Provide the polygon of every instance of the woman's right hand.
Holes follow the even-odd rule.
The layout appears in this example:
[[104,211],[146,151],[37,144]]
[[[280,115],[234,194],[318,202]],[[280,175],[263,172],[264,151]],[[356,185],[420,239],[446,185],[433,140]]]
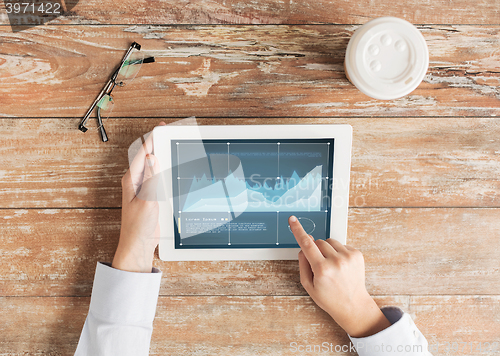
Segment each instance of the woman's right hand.
[[390,323],[367,291],[365,285],[365,272],[363,255],[359,250],[343,244],[332,238],[315,240],[312,236],[307,234],[296,217],[292,215],[289,219],[290,227],[301,249],[299,256],[300,280],[305,289],[318,306],[324,310],[352,337],[364,337],[372,335],[388,327]]

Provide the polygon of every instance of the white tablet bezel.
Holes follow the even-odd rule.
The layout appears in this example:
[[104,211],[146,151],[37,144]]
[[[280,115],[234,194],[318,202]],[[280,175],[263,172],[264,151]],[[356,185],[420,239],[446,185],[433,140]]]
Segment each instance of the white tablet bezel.
[[[344,124],[333,124],[331,125],[237,125],[215,126],[158,126],[153,129],[154,154],[159,160],[160,170],[170,171],[171,163],[171,141],[177,139],[308,139],[323,138],[334,139],[333,181],[330,229],[330,238],[334,238],[344,244],[346,243],[349,196],[349,185],[351,158],[352,134],[352,126]],[[161,260],[168,261],[237,260],[297,260],[300,248],[246,248],[216,249],[203,248],[197,249],[176,249],[174,238],[174,222],[172,218],[172,174],[162,174],[157,188],[168,198],[159,201],[159,219],[160,231],[159,256]]]

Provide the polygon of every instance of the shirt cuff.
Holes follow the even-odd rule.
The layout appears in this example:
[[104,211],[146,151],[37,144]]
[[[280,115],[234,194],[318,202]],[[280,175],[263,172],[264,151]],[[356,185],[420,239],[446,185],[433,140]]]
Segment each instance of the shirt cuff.
[[404,312],[399,307],[383,307],[381,310],[392,325],[373,335],[362,338],[356,338],[349,336],[350,339],[357,351],[359,356],[388,355],[397,355],[401,354],[408,355],[431,355],[428,351],[428,343],[424,336],[418,329],[414,323],[410,315]]
[[97,264],[89,310],[94,317],[111,322],[129,325],[148,323],[152,323],[155,314],[162,274],[160,270],[153,268],[152,273],[144,273],[130,272],[112,268],[111,264],[98,262]]

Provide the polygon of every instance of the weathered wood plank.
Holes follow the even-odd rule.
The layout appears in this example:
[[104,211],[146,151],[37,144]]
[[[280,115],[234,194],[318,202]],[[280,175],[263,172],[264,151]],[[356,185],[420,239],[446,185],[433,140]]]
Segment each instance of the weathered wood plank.
[[[349,345],[348,337],[329,316],[317,307],[309,297],[285,296],[219,297],[159,297],[151,345],[151,355],[158,355],[286,355],[294,354],[290,345],[295,342],[299,345],[321,345],[325,342],[334,348],[334,353],[340,355],[355,355],[348,352],[335,352],[335,345]],[[402,296],[398,297],[374,297],[379,306],[395,305],[410,313],[432,347],[439,347],[433,355],[484,355],[486,350],[475,349],[480,343],[490,343],[488,354],[497,354],[491,348],[491,343],[500,341],[500,298],[496,296],[455,296],[411,297]],[[89,298],[29,298],[0,298],[0,313],[3,322],[2,339],[0,343],[0,353],[11,355],[68,355],[74,353],[88,309]],[[458,351],[446,351],[447,343],[458,343]],[[468,343],[464,352],[459,348],[465,345],[459,343]]]
[[409,95],[398,100],[384,101],[372,99],[359,92],[345,77],[343,62],[347,43],[357,26],[342,25],[294,26],[90,26],[44,26],[16,33],[0,27],[0,116],[29,117],[82,117],[120,61],[132,39],[142,44],[144,53],[155,56],[157,62],[143,65],[137,78],[128,86],[116,89],[113,117],[221,117],[338,116],[386,117],[391,116],[498,116],[500,112],[500,56],[500,26],[422,26],[421,30],[429,46],[430,66],[422,84]]
[[[473,355],[488,354],[497,355],[500,351],[500,296],[496,295],[484,296],[448,296],[444,295],[439,297],[415,296],[410,297],[409,304],[409,311],[421,331],[433,347],[430,351],[435,355]],[[482,328],[482,332],[476,332],[476,322],[478,329]]]
[[[370,293],[381,295],[500,294],[499,272],[500,260],[496,247],[500,245],[499,209],[366,209],[350,209],[348,244],[360,249],[365,256],[367,287]],[[90,296],[96,261],[111,261],[118,242],[120,223],[120,210],[94,209],[27,209],[21,210],[0,210],[0,255],[2,259],[0,266],[0,296]],[[164,262],[156,260],[155,265],[165,273],[160,295],[306,295],[299,282],[298,261]]]
[[[232,24],[286,24],[309,23],[330,23],[353,24],[363,23],[370,19],[383,16],[394,16],[402,18],[413,23],[426,24],[439,24],[443,23],[460,24],[500,24],[498,0],[479,0],[473,3],[463,0],[450,1],[440,0],[423,3],[415,0],[398,3],[387,0],[372,1],[364,0],[354,2],[346,0],[333,2],[326,0],[320,0],[312,2],[259,0],[250,2],[242,0],[224,0],[202,1],[190,0],[181,2],[173,0],[143,1],[139,4],[130,0],[113,3],[102,2],[95,0],[65,0],[68,13],[51,23],[77,24],[81,23],[104,24]],[[9,24],[7,16],[1,16],[0,24]],[[4,4],[0,3],[0,13],[6,13]],[[31,23],[38,23],[31,19]]]
[[[313,345],[332,344],[333,350],[329,350],[330,354],[355,355],[354,353],[336,351],[335,346],[350,345],[347,335],[321,310],[307,297],[233,297],[229,298],[211,297],[196,305],[194,301],[183,298],[170,301],[162,298],[158,310],[152,342],[152,354],[193,354],[197,352],[208,355],[234,354],[243,355],[289,355],[298,354],[289,346],[294,342],[300,345]],[[485,353],[475,349],[479,342],[500,342],[500,309],[498,296],[413,297],[408,301],[407,297],[375,297],[379,305],[396,305],[411,313],[417,325],[429,339],[431,347],[441,345],[435,355],[480,355]],[[446,342],[455,342],[461,347],[460,342],[473,342],[473,350],[462,350],[446,352]],[[165,335],[169,330],[174,338],[165,340]],[[456,314],[456,307],[460,307],[460,314]],[[309,354],[320,354],[317,349]],[[484,325],[488,325],[487,331],[483,333]],[[172,333],[171,325],[176,325]],[[180,309],[182,317],[177,316]],[[493,353],[498,352],[499,345]]]
[[[500,119],[444,118],[386,118],[382,119],[340,118],[287,118],[283,119],[200,119],[199,124],[302,124],[347,123],[352,124],[354,132],[352,166],[350,190],[350,207],[500,207],[500,152],[499,147]],[[161,119],[109,119],[106,124],[110,142],[102,143],[96,130],[84,134],[77,130],[79,119],[5,119],[0,119],[0,149],[2,153],[0,157],[0,207],[18,208],[33,207],[121,207],[121,187],[120,180],[128,167],[128,147],[137,139],[157,125]],[[164,120],[169,124],[175,120]]]

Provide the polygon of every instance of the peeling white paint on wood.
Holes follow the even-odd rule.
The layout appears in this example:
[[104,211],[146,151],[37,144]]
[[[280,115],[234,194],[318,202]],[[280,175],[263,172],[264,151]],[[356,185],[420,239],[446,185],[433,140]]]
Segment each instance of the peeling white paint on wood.
[[191,78],[172,78],[168,80],[173,83],[179,88],[183,90],[186,95],[199,96],[206,96],[210,88],[224,78],[230,78],[235,77],[240,74],[239,72],[227,73],[219,73],[210,71],[211,59],[204,59],[202,65],[197,69],[189,73],[197,77]]
[[[4,50],[2,57],[14,62],[20,61],[28,66],[20,72],[11,72],[12,80],[7,79],[0,88],[6,101],[2,108],[2,115],[51,116],[79,117],[86,110],[114,67],[111,63],[118,60],[126,47],[122,38],[129,37],[143,43],[143,53],[156,57],[156,63],[145,65],[131,86],[120,88],[121,95],[117,95],[113,116],[165,116],[165,107],[183,117],[196,116],[250,117],[290,116],[290,107],[296,116],[446,116],[498,116],[500,108],[498,104],[500,76],[497,49],[500,43],[498,26],[489,27],[464,25],[454,25],[455,33],[448,28],[430,27],[422,29],[429,47],[431,65],[425,79],[413,93],[399,100],[383,101],[371,99],[361,93],[346,79],[342,64],[346,44],[352,33],[348,25],[292,26],[206,26],[178,27],[149,25],[119,26],[63,26],[65,37],[60,34],[61,28],[48,25],[35,28],[36,36],[22,32],[14,34],[1,31]],[[212,98],[210,108],[201,101],[186,103],[184,96]],[[147,113],[137,109],[145,99],[144,95],[161,97],[163,100],[149,100]],[[292,98],[301,95],[301,100],[291,107],[283,97]],[[53,83],[55,90],[42,90],[37,83]],[[78,90],[69,85],[70,79],[83,81]],[[46,66],[39,72],[30,69],[37,61]],[[315,104],[341,102],[347,105],[334,107]],[[52,55],[42,49],[48,47],[52,48]],[[246,105],[234,105],[235,98]],[[76,105],[66,105],[70,97]],[[153,32],[154,38],[143,39]],[[15,52],[27,55],[20,58]],[[19,83],[18,76],[25,79]],[[222,92],[231,94],[216,95]]]

